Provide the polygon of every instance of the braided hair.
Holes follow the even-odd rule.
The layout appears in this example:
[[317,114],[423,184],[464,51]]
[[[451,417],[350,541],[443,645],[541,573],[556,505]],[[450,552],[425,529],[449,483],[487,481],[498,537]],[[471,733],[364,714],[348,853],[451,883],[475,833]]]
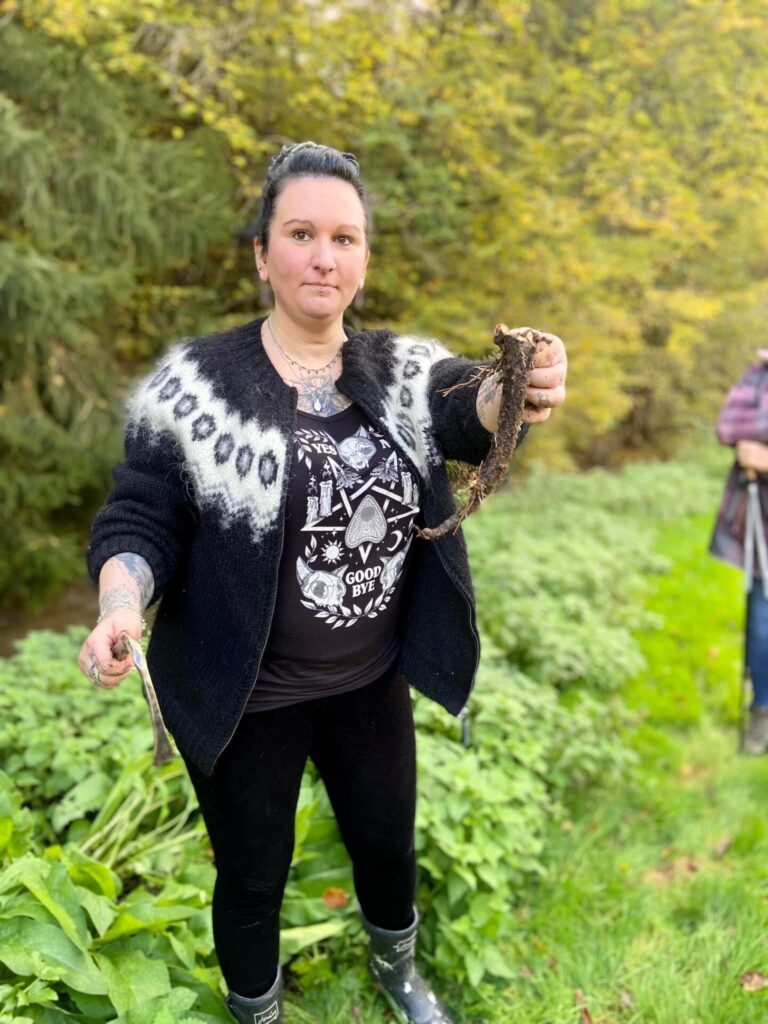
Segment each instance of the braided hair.
[[262,206],[258,217],[248,232],[251,237],[258,238],[264,252],[268,248],[270,228],[278,199],[287,182],[292,178],[305,177],[336,177],[351,184],[358,195],[363,206],[367,235],[370,227],[370,211],[366,191],[360,176],[359,163],[354,155],[310,141],[284,146],[281,152],[273,159],[267,172],[262,192]]

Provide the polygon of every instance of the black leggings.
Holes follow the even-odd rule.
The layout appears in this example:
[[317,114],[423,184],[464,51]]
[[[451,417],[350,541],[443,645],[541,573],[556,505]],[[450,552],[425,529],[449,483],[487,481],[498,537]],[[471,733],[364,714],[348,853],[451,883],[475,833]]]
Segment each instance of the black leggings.
[[244,715],[231,741],[208,778],[185,758],[213,847],[217,871],[213,900],[213,932],[220,965],[229,989],[248,998],[257,996],[269,989],[277,972],[279,946],[279,912],[293,851],[295,814],[305,762],[310,756],[324,782],[352,865],[356,894],[365,918],[380,927],[399,931],[411,924],[416,880],[414,841],[415,797],[415,739],[408,683],[391,669],[377,681],[352,692]]

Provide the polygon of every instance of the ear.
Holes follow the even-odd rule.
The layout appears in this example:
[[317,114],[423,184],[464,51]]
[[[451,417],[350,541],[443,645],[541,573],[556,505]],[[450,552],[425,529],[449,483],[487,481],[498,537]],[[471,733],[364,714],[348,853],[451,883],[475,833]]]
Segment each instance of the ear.
[[370,256],[370,250],[367,248],[364,263],[359,283],[359,288],[361,291],[364,287],[365,279],[368,263]]
[[263,248],[260,239],[254,237],[253,244],[255,261],[259,276],[263,282],[267,282],[269,278],[268,273],[266,252]]

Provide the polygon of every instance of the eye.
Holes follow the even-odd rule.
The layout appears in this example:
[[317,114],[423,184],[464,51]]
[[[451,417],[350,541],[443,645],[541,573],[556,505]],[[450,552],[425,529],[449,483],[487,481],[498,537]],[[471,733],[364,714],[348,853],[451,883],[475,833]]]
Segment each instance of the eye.
[[305,229],[297,229],[292,232],[292,237],[299,241],[303,241],[308,239],[310,237],[309,232]]
[[348,246],[353,244],[353,240],[351,236],[347,235],[338,235],[337,240],[344,246]]

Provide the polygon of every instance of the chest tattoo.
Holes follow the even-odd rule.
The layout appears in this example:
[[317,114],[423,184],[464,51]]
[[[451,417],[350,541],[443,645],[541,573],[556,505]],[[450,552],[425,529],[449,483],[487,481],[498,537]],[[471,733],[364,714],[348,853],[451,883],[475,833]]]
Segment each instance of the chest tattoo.
[[296,387],[299,393],[297,406],[300,411],[320,416],[330,416],[347,409],[353,402],[337,390],[335,381],[327,372],[290,381],[291,385]]

